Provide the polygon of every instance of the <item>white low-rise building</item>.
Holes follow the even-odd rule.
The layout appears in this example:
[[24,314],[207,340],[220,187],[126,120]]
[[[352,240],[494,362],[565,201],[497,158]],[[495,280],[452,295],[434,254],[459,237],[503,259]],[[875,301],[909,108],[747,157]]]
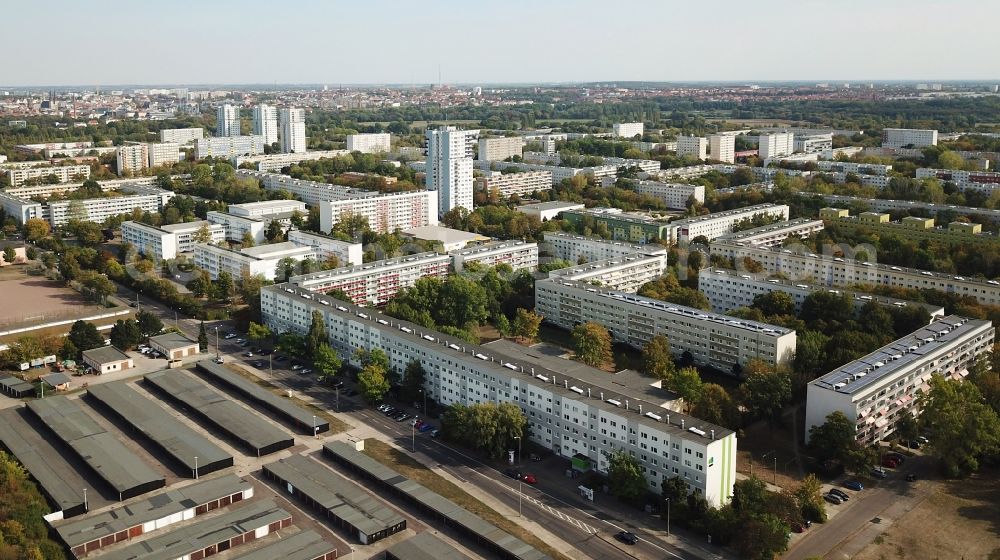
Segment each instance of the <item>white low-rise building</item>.
[[264,154],[265,139],[263,135],[248,135],[246,136],[223,136],[199,139],[195,139],[195,158],[199,160],[210,156],[219,159],[231,160],[239,156]]
[[635,182],[633,188],[637,193],[648,195],[661,201],[669,208],[676,209],[687,209],[692,200],[699,204],[704,204],[705,196],[705,187],[701,185],[694,185],[678,183],[665,183],[653,181],[640,180]]
[[429,252],[372,262],[357,266],[351,266],[293,277],[288,282],[311,292],[325,292],[337,289],[342,290],[355,303],[361,305],[384,305],[394,298],[400,290],[411,287],[421,278],[428,277],[444,278],[449,272],[452,259],[450,255]]
[[581,210],[586,207],[581,203],[577,203],[558,201],[550,201],[541,203],[527,204],[516,207],[517,211],[530,216],[534,216],[543,222],[556,218],[564,211]]
[[865,445],[872,445],[892,435],[900,418],[919,414],[920,395],[929,391],[931,377],[940,376],[957,382],[962,380],[979,357],[991,351],[995,334],[991,321],[970,319],[952,315],[921,328],[861,358],[836,369],[809,383],[807,390],[805,433],[808,442],[810,429],[825,423],[828,415],[840,411],[855,425],[857,441]]
[[827,150],[832,150],[833,144],[833,133],[819,133],[808,135],[799,134],[794,137],[794,151],[805,153],[821,153]]
[[293,229],[287,233],[287,240],[298,245],[311,247],[316,253],[318,259],[325,260],[335,256],[342,265],[358,266],[363,264],[363,247],[361,243],[348,242],[322,235],[297,229]]
[[509,265],[515,271],[524,269],[532,271],[538,268],[538,247],[536,243],[529,243],[518,240],[508,240],[489,243],[450,252],[453,267],[456,272],[462,272],[466,266],[472,263],[477,263],[485,267],[492,267],[501,264]]
[[772,278],[765,274],[751,274],[725,269],[702,270],[698,277],[698,290],[705,295],[715,312],[720,313],[727,313],[735,309],[752,306],[756,297],[767,293],[778,292],[786,293],[791,297],[797,313],[801,308],[802,304],[809,295],[818,292],[844,294],[852,300],[856,311],[871,302],[888,307],[903,308],[909,306],[920,306],[927,310],[932,320],[944,317],[944,307],[897,299],[849,289],[833,289],[823,286],[779,278]]
[[308,212],[305,203],[297,200],[279,199],[263,201],[228,205],[228,212],[237,216],[254,217],[263,219],[269,221],[273,219],[283,217],[298,212],[305,216]]
[[777,326],[743,320],[619,291],[613,291],[584,282],[551,278],[536,282],[536,309],[547,321],[566,329],[572,329],[578,324],[593,321],[606,327],[615,340],[642,349],[655,335],[665,335],[669,338],[672,351],[677,355],[688,353],[695,362],[708,365],[726,372],[736,372],[749,361],[756,358],[770,364],[784,364],[793,360],[796,344],[796,331]]
[[141,254],[160,260],[176,259],[179,254],[193,251],[196,244],[195,238],[204,227],[209,236],[208,243],[219,243],[225,240],[225,231],[221,226],[205,221],[197,221],[159,226],[155,226],[133,221],[126,221],[121,224],[122,242],[132,244]]
[[490,237],[479,234],[437,225],[428,225],[408,229],[400,231],[404,238],[431,242],[440,245],[442,251],[447,252],[464,249],[468,244],[491,241]]
[[674,221],[669,224],[670,238],[671,243],[686,241],[702,236],[710,241],[731,232],[734,225],[738,222],[762,216],[787,220],[789,216],[789,209],[788,205],[764,204],[751,206]]
[[358,151],[364,153],[391,153],[391,133],[364,133],[362,134],[354,134],[346,136],[345,141],[345,147],[348,152]]
[[65,166],[49,166],[6,169],[11,187],[18,187],[30,180],[39,180],[54,176],[59,183],[67,183],[73,181],[82,181],[90,178],[91,169],[89,165],[69,165]]
[[224,230],[226,241],[241,242],[248,233],[255,244],[265,243],[265,232],[268,222],[262,218],[216,211],[208,211],[206,217],[208,222],[221,226]]
[[300,246],[290,242],[244,248],[238,251],[213,245],[199,244],[194,245],[194,259],[195,265],[208,272],[213,280],[218,278],[220,273],[227,272],[236,280],[245,272],[251,276],[259,274],[268,280],[283,279],[284,272],[278,273],[276,270],[280,261],[287,258],[297,262],[308,259],[315,259],[316,255],[312,248]]
[[728,503],[736,477],[736,438],[734,432],[670,410],[671,396],[657,386],[627,387],[614,383],[615,376],[574,369],[569,373],[551,370],[535,362],[509,356],[498,345],[476,346],[456,338],[289,285],[263,287],[261,294],[262,318],[276,332],[307,333],[315,310],[322,314],[331,346],[346,360],[352,360],[355,348],[380,349],[388,356],[390,371],[403,371],[413,361],[419,362],[426,373],[423,389],[428,397],[439,404],[512,403],[524,409],[528,420],[527,439],[563,458],[583,458],[604,474],[608,471],[607,452],[622,448],[637,458],[650,493],[657,493],[664,479],[678,477],[715,508]]
[[490,193],[494,190],[498,191],[501,197],[509,197],[513,195],[528,196],[538,191],[546,191],[552,188],[552,174],[548,171],[530,171],[510,173],[504,173],[497,171],[486,171],[485,176],[476,178],[477,189]]
[[544,246],[552,254],[558,258],[574,263],[582,263],[607,260],[642,254],[649,255],[667,255],[666,248],[658,244],[635,244],[619,241],[606,240],[598,237],[589,237],[562,232],[544,232]]

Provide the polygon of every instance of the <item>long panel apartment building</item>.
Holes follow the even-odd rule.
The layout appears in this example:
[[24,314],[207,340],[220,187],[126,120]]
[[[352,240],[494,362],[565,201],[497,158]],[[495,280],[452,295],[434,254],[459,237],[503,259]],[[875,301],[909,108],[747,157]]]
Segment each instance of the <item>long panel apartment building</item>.
[[656,334],[669,336],[672,351],[678,355],[689,352],[694,361],[728,372],[736,372],[751,359],[758,359],[770,364],[787,364],[794,355],[796,344],[796,331],[777,326],[734,318],[619,291],[609,290],[580,281],[552,278],[536,282],[536,309],[547,321],[566,329],[572,329],[578,324],[593,321],[606,327],[615,340],[642,349]]
[[290,279],[289,283],[311,292],[326,292],[337,289],[341,290],[349,296],[353,302],[359,305],[384,305],[397,295],[400,290],[413,286],[421,277],[446,277],[450,270],[451,259],[449,255],[428,252],[357,265],[297,276]]
[[697,237],[704,237],[711,240],[732,232],[733,226],[741,221],[760,217],[777,218],[781,220],[789,220],[789,206],[781,204],[760,204],[752,206],[714,213],[675,221],[670,223],[669,234],[668,238],[672,243],[690,241]]
[[507,241],[499,241],[461,249],[450,252],[453,267],[456,272],[462,272],[466,266],[475,263],[485,267],[491,267],[503,264],[510,266],[514,271],[523,270],[534,271],[538,265],[538,244],[516,240],[509,240]]
[[346,150],[350,152],[357,151],[364,153],[387,153],[391,152],[391,133],[363,133],[359,134],[348,135],[345,139],[345,144]]
[[611,233],[613,239],[641,243],[648,243],[654,241],[671,239],[671,226],[666,221],[639,214],[623,212],[616,208],[589,208],[587,209],[562,211],[561,217],[577,227],[589,225],[604,225]]
[[230,160],[239,156],[255,155],[264,153],[265,138],[261,135],[248,135],[246,136],[223,136],[199,139],[195,139],[195,159],[202,159],[208,157]]
[[320,150],[301,153],[275,154],[264,154],[249,156],[240,155],[234,158],[233,165],[238,168],[242,164],[246,163],[256,166],[256,171],[265,172],[279,172],[283,169],[306,161],[314,161],[322,159],[330,159],[350,154],[348,150]]
[[916,148],[927,146],[937,145],[938,139],[938,131],[933,129],[915,129],[885,128],[882,132],[882,147],[889,148],[898,148],[911,147]]
[[225,227],[206,221],[199,221],[159,226],[155,226],[133,221],[126,221],[121,224],[122,242],[132,244],[141,254],[161,260],[175,259],[179,254],[193,251],[195,243],[194,237],[204,228],[210,236],[209,243],[218,243],[224,241],[226,237]]
[[66,224],[71,219],[79,219],[100,224],[108,218],[131,213],[135,208],[150,213],[162,211],[167,202],[174,196],[173,192],[153,187],[131,186],[127,189],[132,192],[121,196],[78,200],[49,202],[43,205],[43,213],[42,217],[47,219],[52,227],[60,227]]
[[909,306],[920,306],[927,310],[931,320],[944,317],[944,308],[940,306],[897,299],[849,289],[831,289],[824,286],[779,278],[771,278],[764,274],[749,274],[727,269],[705,269],[698,275],[698,290],[707,297],[714,313],[726,313],[735,309],[753,306],[755,297],[774,292],[786,293],[791,297],[797,313],[809,295],[818,292],[843,294],[850,298],[856,311],[871,302],[888,307],[902,308]]
[[994,340],[994,329],[991,321],[970,319],[953,315],[934,322],[863,357],[847,364],[811,382],[807,387],[806,421],[807,440],[810,428],[823,424],[829,414],[839,411],[855,424],[857,441],[867,445],[877,443],[892,434],[900,418],[908,414],[919,414],[919,394],[928,392],[930,379],[936,375],[957,381],[963,379],[978,357],[991,350]]
[[30,180],[44,180],[53,175],[59,183],[67,183],[73,181],[83,181],[90,178],[91,169],[89,165],[68,165],[64,166],[51,166],[16,168],[7,169],[7,173],[10,185],[13,187],[18,187]]
[[478,142],[478,152],[477,159],[485,161],[502,161],[515,156],[521,157],[525,142],[524,137],[514,137],[480,138]]
[[638,254],[659,255],[667,255],[666,247],[654,244],[635,244],[619,241],[606,240],[602,238],[584,236],[562,232],[544,232],[543,240],[546,248],[557,258],[566,260],[572,263],[581,263],[614,259]]
[[585,457],[604,473],[609,469],[605,453],[620,448],[632,453],[640,463],[650,491],[656,492],[664,478],[679,477],[715,507],[727,503],[735,480],[736,437],[732,431],[663,408],[667,395],[650,397],[643,392],[613,384],[609,375],[580,378],[550,370],[537,363],[507,356],[494,347],[474,345],[446,335],[309,292],[301,287],[288,284],[264,287],[261,293],[262,317],[275,332],[307,332],[313,311],[319,311],[323,316],[331,346],[349,360],[357,347],[383,350],[389,358],[391,371],[403,371],[411,361],[418,361],[427,373],[424,388],[427,395],[442,405],[511,402],[524,409],[528,422],[529,439],[564,458]]
[[936,178],[943,182],[951,182],[961,191],[971,190],[981,192],[988,195],[1000,188],[1000,172],[934,169],[930,168],[919,168],[916,172],[916,178],[920,179],[931,178]]
[[551,271],[548,276],[565,281],[572,281],[583,282],[593,286],[598,286],[609,289],[632,293],[637,291],[641,286],[662,276],[666,270],[667,264],[667,255],[658,253],[651,254],[633,254],[601,261],[591,262]]
[[397,230],[404,230],[422,226],[437,224],[437,194],[433,191],[413,191],[407,192],[384,194],[362,198],[326,201],[319,201],[321,231],[328,232],[346,215],[365,216],[371,229],[380,233],[388,233]]
[[691,201],[703,204],[705,200],[705,187],[701,185],[694,185],[675,183],[665,183],[654,181],[641,180],[633,183],[633,188],[637,193],[648,195],[661,201],[669,208],[676,209],[687,209]]
[[163,143],[176,143],[182,145],[193,143],[197,140],[204,138],[204,128],[185,128],[181,129],[160,129],[160,141]]
[[490,193],[495,190],[499,193],[501,197],[507,198],[513,195],[517,195],[522,197],[531,195],[537,191],[546,191],[552,188],[552,173],[548,171],[529,171],[509,173],[504,173],[497,171],[486,171],[482,177],[477,177],[475,181],[477,189]]
[[802,250],[760,247],[735,242],[717,241],[711,244],[711,252],[713,256],[719,255],[729,259],[739,267],[745,258],[758,262],[769,275],[780,275],[798,281],[830,286],[878,285],[912,289],[931,289],[975,298],[979,303],[990,305],[1000,305],[1000,281],[979,279],[869,262],[856,262],[850,258],[822,256]]
[[331,257],[336,257],[343,265],[358,266],[363,264],[363,248],[361,243],[348,242],[322,235],[296,229],[292,229],[286,236],[289,241],[301,246],[309,246],[315,251],[318,259],[325,260]]
[[315,260],[316,256],[312,248],[300,246],[289,242],[244,248],[238,251],[212,245],[198,244],[194,245],[194,263],[200,268],[208,272],[213,280],[218,278],[220,273],[225,272],[238,279],[246,272],[250,275],[261,275],[268,280],[283,278],[284,274],[277,271],[279,262],[286,258],[296,262],[308,259]]
[[772,247],[782,245],[787,239],[792,238],[804,239],[824,229],[824,221],[807,218],[796,218],[798,219],[784,221],[720,236],[718,239],[746,243],[751,245]]

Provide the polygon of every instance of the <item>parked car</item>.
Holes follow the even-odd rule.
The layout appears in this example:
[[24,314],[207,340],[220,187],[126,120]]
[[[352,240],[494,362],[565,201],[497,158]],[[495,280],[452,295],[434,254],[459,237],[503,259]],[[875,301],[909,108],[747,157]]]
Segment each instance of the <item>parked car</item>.
[[898,464],[903,464],[905,461],[905,457],[903,454],[895,452],[890,452],[886,454],[886,457],[892,458],[896,460]]
[[616,539],[624,544],[633,545],[637,544],[639,539],[637,535],[631,532],[623,531],[619,531],[615,536]]
[[888,474],[884,469],[880,468],[875,468],[870,471],[871,476],[876,478],[883,479],[887,478]]
[[418,431],[423,432],[428,432],[426,431],[434,430],[434,425],[425,422],[425,423],[418,427]]
[[257,368],[261,368],[264,367],[264,363],[263,362],[259,360],[255,360],[252,364],[253,366]]
[[857,491],[860,491],[864,489],[864,487],[862,483],[858,481],[854,480],[848,480],[850,481],[845,481],[842,485],[847,488]]
[[438,429],[434,429],[430,432],[430,436],[433,438],[437,438],[440,434],[440,430]]
[[516,480],[520,480],[522,475],[519,471],[515,469],[509,468],[504,470],[504,474],[509,477]]
[[844,502],[837,496],[833,494],[824,494],[824,500],[834,505],[839,505]]
[[922,447],[922,443],[918,440],[910,440],[908,441],[903,441],[902,444],[906,447],[913,449],[919,449]]
[[249,358],[253,357],[254,355],[253,353],[248,351],[244,355]]
[[537,483],[537,479],[533,474],[527,473],[522,476],[521,480],[525,483],[529,484],[533,484],[532,485]]
[[915,474],[910,473],[905,476],[905,480],[909,482],[913,482],[917,480],[917,478]]
[[838,496],[843,501],[849,501],[849,495],[841,490],[834,488],[829,491],[829,493]]
[[282,362],[287,360],[288,359],[287,356],[281,355],[277,355],[274,359],[274,361]]
[[216,357],[213,361],[217,364],[223,364],[224,362],[224,360],[220,357]]
[[893,457],[889,456],[885,456],[882,460],[882,466],[889,468],[897,468],[899,465],[899,461]]
[[302,366],[298,364],[295,364],[291,366],[291,370],[294,371],[298,371],[302,369]]
[[224,339],[229,340],[230,340],[237,337],[238,336],[237,334],[233,332],[228,332],[230,333],[225,334]]
[[314,371],[310,368],[305,368],[301,370],[302,375],[303,374],[305,374],[307,375],[312,373]]
[[403,412],[401,412],[394,416],[393,419],[398,422],[402,422],[410,418],[410,414]]

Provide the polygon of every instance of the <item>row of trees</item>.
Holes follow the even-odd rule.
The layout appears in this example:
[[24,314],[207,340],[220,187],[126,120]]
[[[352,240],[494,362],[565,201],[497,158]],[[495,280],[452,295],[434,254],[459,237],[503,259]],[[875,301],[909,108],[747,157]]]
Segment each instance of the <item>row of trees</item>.
[[457,403],[447,409],[441,418],[441,428],[445,437],[464,446],[484,453],[492,459],[499,459],[509,450],[514,448],[516,440],[527,437],[527,419],[521,409],[516,404],[487,402],[468,405]]
[[0,486],[3,490],[0,494],[0,551],[0,558],[14,560],[61,560],[66,557],[62,546],[48,537],[50,531],[42,517],[50,513],[50,508],[36,486],[31,480],[26,470],[10,455],[0,450]]

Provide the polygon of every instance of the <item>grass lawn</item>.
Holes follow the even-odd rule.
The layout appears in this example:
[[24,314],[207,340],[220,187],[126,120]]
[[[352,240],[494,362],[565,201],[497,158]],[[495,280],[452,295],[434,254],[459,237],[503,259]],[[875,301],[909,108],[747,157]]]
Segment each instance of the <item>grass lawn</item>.
[[319,407],[295,397],[288,397],[287,391],[283,390],[251,373],[239,365],[233,364],[225,364],[226,368],[266,389],[276,395],[289,400],[300,407],[316,414],[316,416],[329,422],[330,428],[330,434],[344,432],[354,427],[330,414],[327,410]]
[[568,558],[525,529],[504,517],[498,512],[487,506],[454,484],[448,481],[397,449],[382,441],[366,439],[364,453],[402,474],[481,517],[488,522],[526,542],[554,559],[568,560]]

